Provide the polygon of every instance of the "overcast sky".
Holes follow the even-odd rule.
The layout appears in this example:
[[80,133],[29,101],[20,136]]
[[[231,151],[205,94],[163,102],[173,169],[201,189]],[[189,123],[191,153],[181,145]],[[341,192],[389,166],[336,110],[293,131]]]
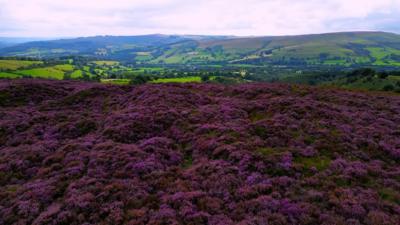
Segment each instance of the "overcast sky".
[[130,35],[159,33],[168,34],[193,34],[238,35],[244,36],[253,35],[276,35],[318,33],[342,31],[369,30],[376,30],[400,33],[400,0],[0,0],[0,36],[47,37],[91,36],[96,35]]

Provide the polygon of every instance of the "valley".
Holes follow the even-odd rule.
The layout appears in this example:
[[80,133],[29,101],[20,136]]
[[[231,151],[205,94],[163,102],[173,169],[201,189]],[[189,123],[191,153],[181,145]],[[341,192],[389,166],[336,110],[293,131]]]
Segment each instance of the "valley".
[[43,58],[76,55],[110,59],[138,64],[182,64],[205,65],[216,64],[220,65],[233,64],[260,65],[286,65],[290,66],[301,65],[324,65],[345,66],[364,65],[387,66],[400,66],[398,60],[400,56],[400,46],[399,35],[390,33],[378,32],[345,32],[337,33],[291,36],[242,37],[222,36],[190,36],[168,35],[124,36],[101,36],[59,40],[30,42],[4,48],[0,48],[0,56],[38,57]]

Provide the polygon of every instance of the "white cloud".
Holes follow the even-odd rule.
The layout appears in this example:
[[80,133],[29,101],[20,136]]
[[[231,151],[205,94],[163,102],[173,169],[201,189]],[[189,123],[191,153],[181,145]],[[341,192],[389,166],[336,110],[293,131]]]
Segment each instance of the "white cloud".
[[154,33],[217,34],[256,35],[275,35],[329,32],[347,30],[379,30],[399,24],[400,0],[304,0],[218,0],[122,0],[64,0],[0,0],[0,36],[82,36],[106,34],[123,35]]

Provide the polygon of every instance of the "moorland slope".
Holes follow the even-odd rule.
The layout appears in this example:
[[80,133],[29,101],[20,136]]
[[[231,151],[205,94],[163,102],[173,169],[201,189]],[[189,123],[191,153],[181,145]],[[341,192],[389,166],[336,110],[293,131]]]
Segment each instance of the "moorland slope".
[[400,96],[280,84],[244,84],[233,86],[210,84],[170,84],[131,86],[111,86],[93,83],[20,79],[0,81],[0,224],[231,224],[357,224],[396,225],[400,219]]

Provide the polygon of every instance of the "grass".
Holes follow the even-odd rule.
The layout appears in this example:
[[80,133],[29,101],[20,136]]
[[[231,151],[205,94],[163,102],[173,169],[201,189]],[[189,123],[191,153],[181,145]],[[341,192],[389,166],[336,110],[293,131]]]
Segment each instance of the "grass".
[[185,158],[182,164],[182,168],[186,169],[192,166],[193,164],[193,159],[190,155],[190,157]]
[[331,160],[328,158],[321,156],[323,157],[311,157],[313,158],[300,157],[295,159],[295,162],[300,164],[304,166],[306,169],[310,169],[313,167],[314,167],[319,171],[321,171],[327,168],[330,164]]
[[74,70],[74,66],[69,64],[65,64],[61,65],[58,65],[54,66],[55,69],[60,70],[66,72],[72,71]]
[[345,88],[354,89],[369,90],[373,91],[377,91],[381,90],[387,85],[395,85],[395,81],[394,80],[386,79],[373,78],[371,81],[365,81],[365,79],[360,79],[355,82],[347,84],[345,84],[339,85]]
[[280,153],[280,150],[275,148],[265,147],[261,148],[258,148],[257,151],[258,152],[262,155],[264,156],[268,156],[278,154]]
[[0,72],[0,78],[8,78],[12,79],[19,78],[22,76],[16,74],[5,72]]
[[200,83],[201,81],[201,77],[197,76],[192,76],[190,77],[171,78],[161,78],[153,81],[150,83],[188,83],[193,82]]
[[381,198],[387,201],[394,202],[392,203],[400,204],[400,193],[391,188],[383,188],[379,190],[379,194]]
[[71,72],[71,78],[73,79],[77,79],[82,77],[83,75],[83,71],[79,70],[75,70],[72,74]]
[[150,55],[137,55],[135,58],[135,60],[142,61],[148,61],[153,59],[154,58]]
[[40,61],[36,61],[18,60],[0,60],[0,69],[4,69],[15,70],[25,67],[37,64],[42,64],[42,62]]
[[43,68],[38,68],[27,70],[16,71],[16,73],[23,75],[30,76],[36,78],[40,78],[55,79],[62,80],[64,77],[64,72],[61,70],[59,70],[54,67],[47,67]]
[[389,76],[388,79],[394,81],[400,81],[400,76]]
[[130,81],[129,79],[101,79],[101,83],[108,84],[124,85],[128,85]]
[[371,56],[376,59],[376,63],[375,61],[374,65],[387,65],[400,66],[400,62],[399,62],[389,59],[386,58],[392,54],[395,54],[400,55],[400,50],[389,48],[371,47],[367,47],[369,48],[366,48],[370,53]]
[[106,66],[114,66],[119,65],[119,62],[115,61],[108,61],[102,60],[104,61],[93,61],[93,63],[97,64],[95,65]]
[[323,63],[326,65],[346,65],[349,64],[345,61],[347,60],[341,59],[327,59],[329,60],[325,60]]
[[253,112],[251,113],[250,113],[249,117],[252,122],[255,122],[266,119],[266,118],[270,118],[272,116],[271,113],[263,112]]

